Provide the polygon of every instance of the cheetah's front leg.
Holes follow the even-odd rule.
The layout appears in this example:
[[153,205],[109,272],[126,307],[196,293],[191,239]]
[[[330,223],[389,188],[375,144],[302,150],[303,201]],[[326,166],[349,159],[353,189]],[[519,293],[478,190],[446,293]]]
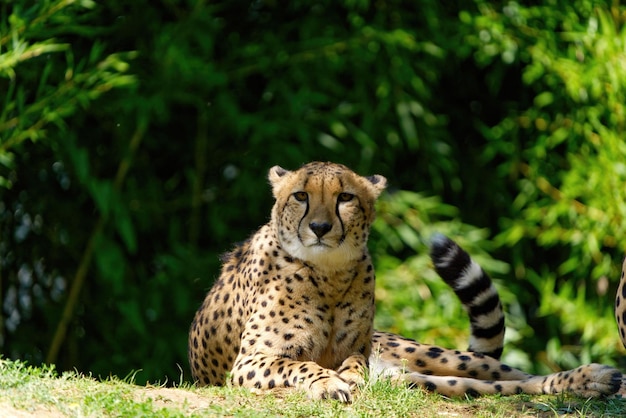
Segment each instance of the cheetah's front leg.
[[345,360],[338,371],[324,368],[312,361],[297,361],[284,357],[257,353],[249,356],[241,357],[235,362],[231,376],[232,384],[250,388],[261,389],[288,388],[292,387],[304,390],[310,399],[335,399],[346,403],[352,401],[352,391],[355,385],[363,381],[362,372],[358,380],[357,375],[357,369],[365,364],[365,359],[362,355],[352,356]]

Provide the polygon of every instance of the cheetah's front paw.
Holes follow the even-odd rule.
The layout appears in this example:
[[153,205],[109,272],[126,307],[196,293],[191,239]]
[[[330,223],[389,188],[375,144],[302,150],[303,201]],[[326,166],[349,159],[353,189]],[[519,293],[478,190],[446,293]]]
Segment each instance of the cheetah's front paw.
[[351,385],[336,375],[331,375],[322,377],[311,384],[308,391],[308,397],[312,399],[334,399],[346,403],[352,402],[352,398]]
[[367,368],[367,361],[362,354],[355,354],[348,357],[342,364],[337,371],[339,375],[342,379],[350,384],[352,390],[356,388],[356,387],[364,385],[365,381],[364,374]]

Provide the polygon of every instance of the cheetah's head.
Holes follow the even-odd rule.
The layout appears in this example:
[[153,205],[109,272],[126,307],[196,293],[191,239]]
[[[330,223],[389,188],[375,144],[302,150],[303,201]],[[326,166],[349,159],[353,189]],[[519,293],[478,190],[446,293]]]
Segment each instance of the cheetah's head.
[[358,175],[343,165],[331,163],[312,162],[294,171],[288,171],[276,165],[269,170],[269,178],[276,200],[272,212],[272,222],[276,230],[281,247],[292,256],[327,271],[338,271],[349,267],[353,262],[361,257],[366,246],[370,228],[375,216],[374,204],[376,199],[386,186],[386,179],[379,175],[364,177]]

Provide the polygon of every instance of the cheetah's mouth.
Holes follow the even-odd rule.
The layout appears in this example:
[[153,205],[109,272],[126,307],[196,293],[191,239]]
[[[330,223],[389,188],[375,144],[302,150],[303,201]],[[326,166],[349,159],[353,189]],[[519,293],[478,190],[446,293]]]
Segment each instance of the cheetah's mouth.
[[331,248],[331,246],[320,239],[318,239],[318,240],[311,245],[310,245],[311,247],[324,248]]
[[340,246],[344,243],[345,237],[346,236],[342,236],[338,241],[333,240],[330,242],[324,237],[317,238],[317,239],[310,243],[306,243],[302,242],[306,247],[311,248],[328,249],[332,249],[336,248]]
[[343,244],[344,240],[344,236],[338,239],[331,237],[310,237],[312,236],[304,237],[299,237],[299,241],[301,245],[305,248],[317,251],[326,251],[335,249]]
[[313,240],[301,240],[302,244],[307,248],[314,249],[322,251],[322,250],[331,249],[335,247],[335,245],[333,245],[322,237],[323,238],[317,238]]

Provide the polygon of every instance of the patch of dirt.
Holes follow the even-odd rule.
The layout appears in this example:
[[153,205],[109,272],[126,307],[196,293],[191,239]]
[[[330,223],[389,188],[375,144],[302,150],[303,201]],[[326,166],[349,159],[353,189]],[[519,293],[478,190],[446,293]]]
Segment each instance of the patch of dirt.
[[157,387],[141,389],[134,392],[135,401],[144,402],[151,399],[155,406],[164,408],[168,407],[183,408],[189,412],[193,412],[199,410],[207,409],[213,404],[218,404],[222,400],[217,397],[209,397],[205,395],[202,396],[182,389],[170,388],[162,388]]
[[28,418],[35,417],[58,418],[66,417],[58,411],[45,408],[40,406],[36,406],[27,410],[23,409],[18,409],[9,403],[5,402],[0,402],[0,416],[4,418]]
[[[477,408],[475,405],[455,405],[451,404],[449,405],[442,405],[437,413],[438,418],[439,417],[468,418],[472,418],[476,416],[476,412]],[[423,416],[420,412],[416,416]]]

